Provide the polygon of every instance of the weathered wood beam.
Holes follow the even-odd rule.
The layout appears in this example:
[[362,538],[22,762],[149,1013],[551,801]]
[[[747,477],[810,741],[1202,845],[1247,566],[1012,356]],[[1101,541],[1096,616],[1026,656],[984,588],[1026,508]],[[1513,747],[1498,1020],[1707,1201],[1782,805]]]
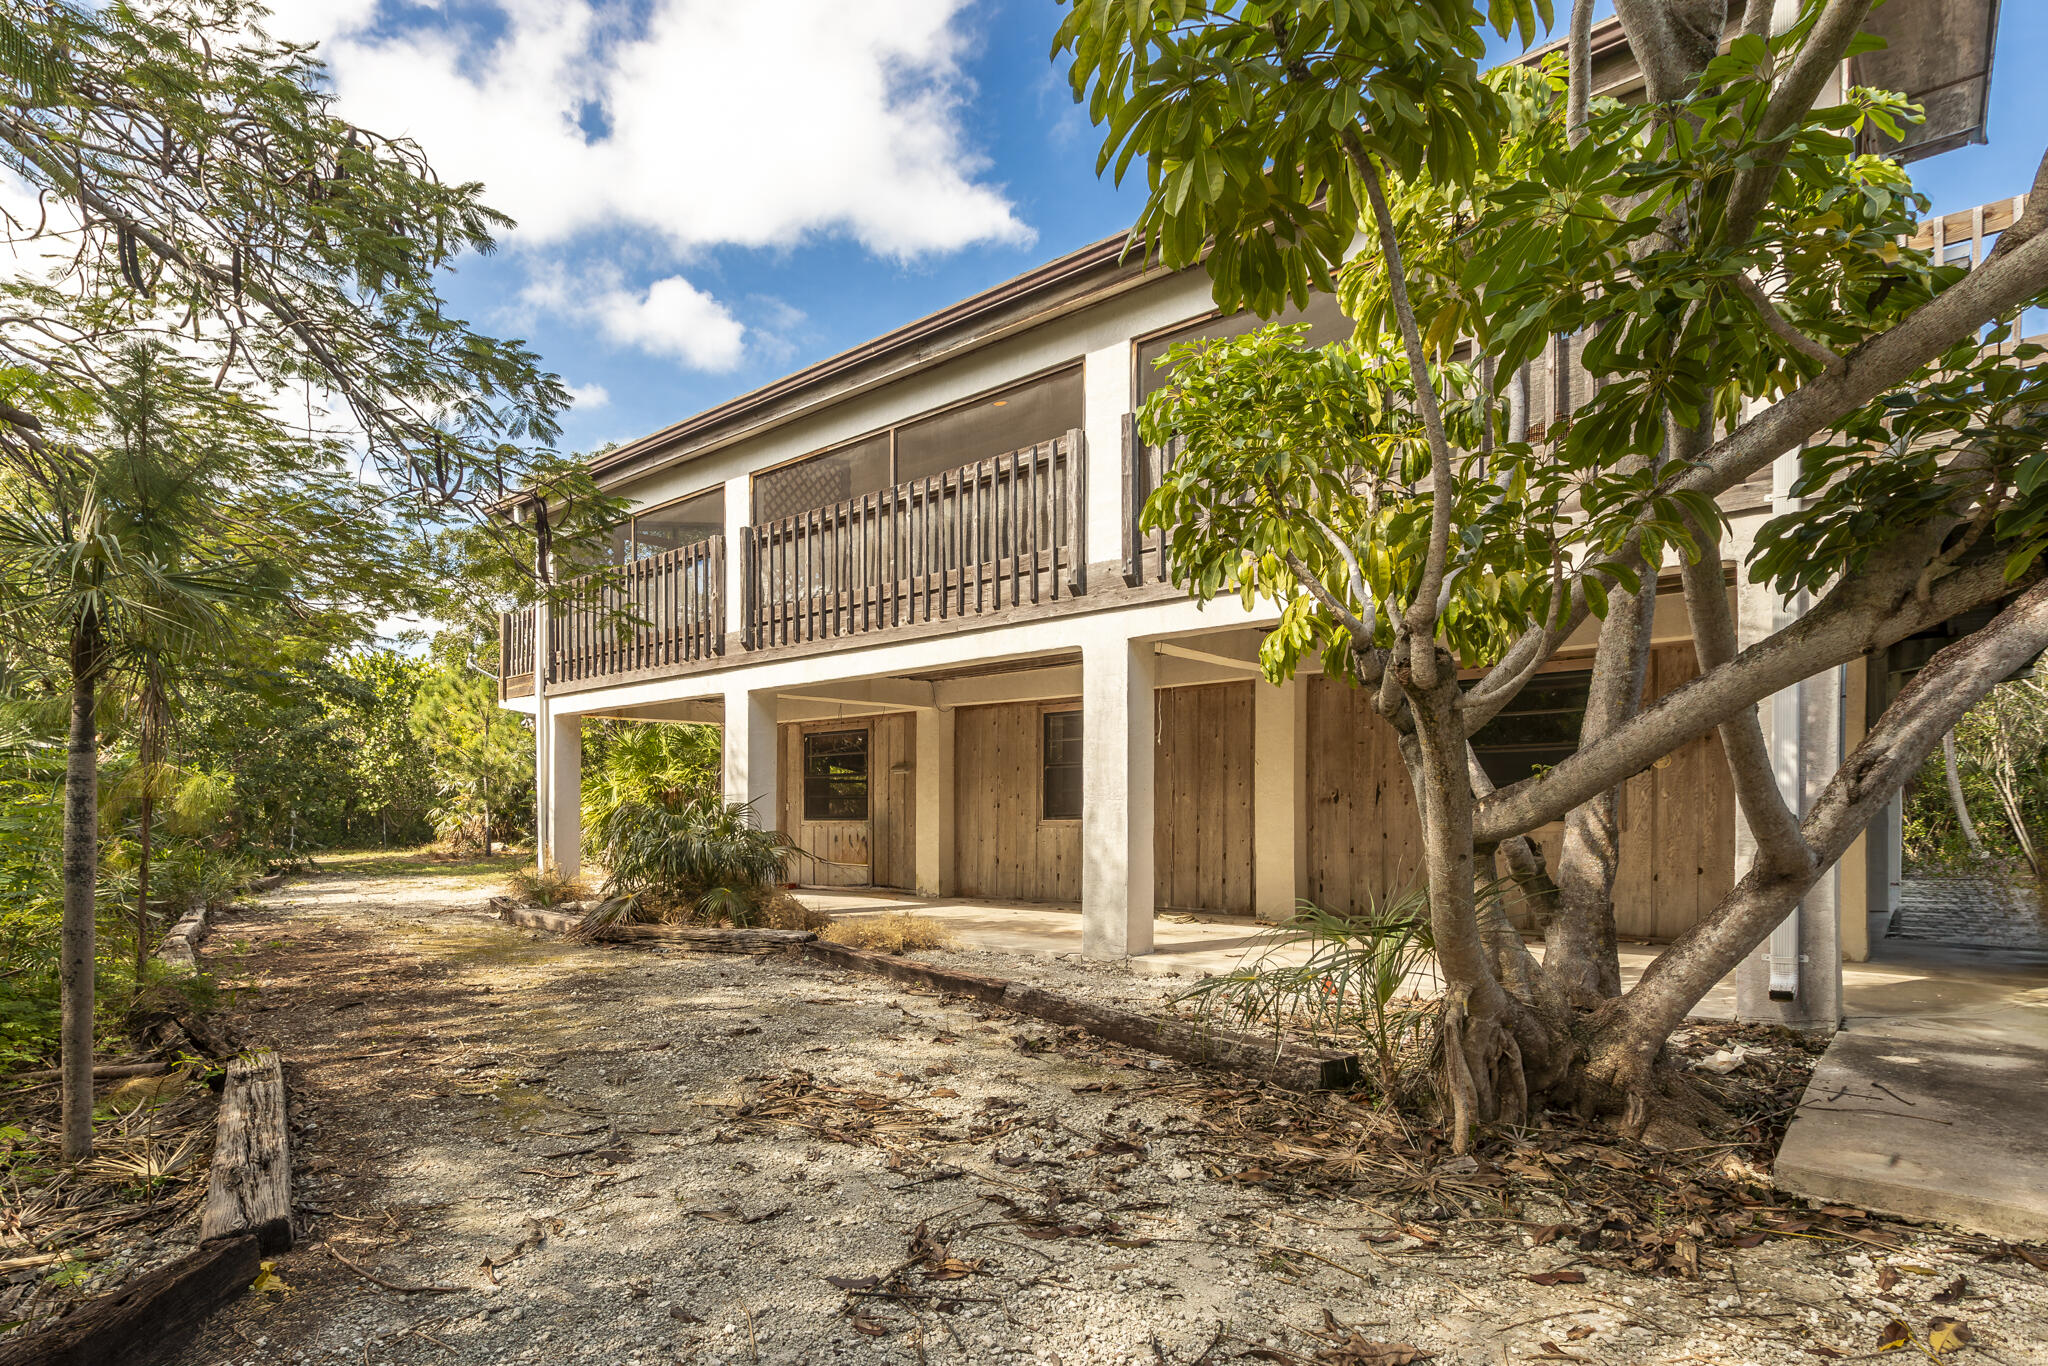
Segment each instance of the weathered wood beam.
[[217,1119],[212,1172],[200,1224],[201,1242],[254,1234],[264,1252],[283,1251],[291,1246],[290,1162],[284,1085],[280,1060],[274,1052],[263,1050],[230,1061]]
[[252,1233],[203,1245],[194,1252],[132,1279],[115,1292],[84,1303],[48,1329],[23,1337],[0,1340],[0,1366],[131,1366],[163,1359],[186,1341],[209,1314],[247,1289],[258,1273],[262,1249]]
[[1276,1040],[1232,1033],[1185,1021],[1160,1018],[1103,1006],[1021,983],[951,971],[912,959],[858,950],[820,941],[802,946],[805,954],[833,966],[871,973],[944,992],[955,992],[1054,1024],[1078,1027],[1101,1038],[1196,1065],[1209,1066],[1298,1091],[1340,1089],[1357,1083],[1360,1075],[1355,1053],[1282,1044]]

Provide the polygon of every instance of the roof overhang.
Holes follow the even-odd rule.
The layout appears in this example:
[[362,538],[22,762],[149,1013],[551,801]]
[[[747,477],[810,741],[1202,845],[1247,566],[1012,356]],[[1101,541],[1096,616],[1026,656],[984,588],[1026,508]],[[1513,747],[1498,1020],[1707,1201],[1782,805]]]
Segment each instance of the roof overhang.
[[1878,6],[1865,25],[1865,31],[1886,39],[1888,47],[1852,58],[1851,79],[1857,85],[1899,91],[1925,110],[1925,122],[1907,127],[1897,142],[1873,132],[1866,139],[1866,149],[1907,162],[1987,140],[1988,102],[2001,0],[1890,0]]

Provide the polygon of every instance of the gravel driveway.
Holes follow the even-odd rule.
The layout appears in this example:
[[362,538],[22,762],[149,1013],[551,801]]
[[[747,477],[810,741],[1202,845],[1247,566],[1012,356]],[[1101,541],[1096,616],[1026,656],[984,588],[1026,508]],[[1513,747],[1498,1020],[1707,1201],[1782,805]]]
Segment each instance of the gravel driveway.
[[[342,874],[302,878],[221,927],[207,953],[246,1032],[282,1050],[291,1087],[301,1240],[273,1269],[287,1288],[245,1295],[175,1360],[202,1363],[1043,1363],[1400,1362],[1776,1362],[1872,1352],[1894,1316],[1921,1334],[1931,1314],[1955,1315],[2004,1363],[2048,1362],[2048,1275],[1930,1236],[1895,1251],[1839,1240],[1779,1238],[1694,1281],[1659,1280],[1591,1266],[1572,1244],[1529,1235],[1541,1215],[1526,1209],[1466,1221],[1488,1241],[1437,1245],[1418,1220],[1445,1215],[1426,1189],[1404,1202],[1286,1195],[1220,1157],[1207,1109],[1220,1080],[1072,1038],[1032,1021],[795,961],[567,943],[504,927],[482,909],[490,885],[457,877]],[[973,953],[946,956],[966,968],[1136,1003],[1180,985],[1087,965]],[[1958,1274],[1968,1285],[1954,1308],[1929,1303]],[[1304,1114],[1304,1123],[1342,1123],[1339,1105]]]

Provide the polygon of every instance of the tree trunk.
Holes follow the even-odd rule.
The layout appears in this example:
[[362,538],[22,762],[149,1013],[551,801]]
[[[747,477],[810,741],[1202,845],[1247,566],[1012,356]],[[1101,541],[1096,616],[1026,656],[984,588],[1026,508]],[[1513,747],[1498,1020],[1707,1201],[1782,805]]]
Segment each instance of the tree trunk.
[[93,1051],[95,1016],[95,906],[98,828],[96,686],[104,656],[98,617],[89,611],[74,622],[70,647],[71,703],[62,836],[63,913],[60,939],[62,1154],[67,1164],[85,1160],[93,1151]]
[[1622,1107],[1633,1127],[1640,1127],[1653,1093],[1652,1067],[1668,1036],[1716,983],[1756,948],[1870,824],[1965,713],[2007,676],[2048,647],[2048,582],[2027,589],[1988,625],[1940,650],[1877,721],[1819,794],[1793,836],[1765,840],[1760,834],[1757,859],[1721,903],[1655,960],[1630,992],[1601,1010],[1582,1035],[1583,1059],[1574,1082],[1578,1104],[1592,1108]]
[[[1468,1152],[1479,1124],[1522,1124],[1528,1113],[1529,1088],[1517,1035],[1526,1013],[1502,986],[1493,968],[1491,947],[1478,915],[1470,754],[1455,663],[1445,654],[1435,660],[1434,686],[1421,686],[1410,669],[1395,667],[1414,724],[1415,776],[1422,822],[1425,869],[1436,955],[1446,988],[1443,1016],[1444,1088],[1454,1152]],[[1434,651],[1434,642],[1421,641],[1414,648]]]
[[141,800],[139,841],[138,882],[135,923],[134,967],[136,990],[140,990],[147,960],[149,931],[148,898],[152,846],[153,794],[146,786]]
[[1985,858],[1985,850],[1968,808],[1960,777],[1954,733],[1952,729],[1941,739],[1947,788],[1957,820],[1973,857],[1980,859]]

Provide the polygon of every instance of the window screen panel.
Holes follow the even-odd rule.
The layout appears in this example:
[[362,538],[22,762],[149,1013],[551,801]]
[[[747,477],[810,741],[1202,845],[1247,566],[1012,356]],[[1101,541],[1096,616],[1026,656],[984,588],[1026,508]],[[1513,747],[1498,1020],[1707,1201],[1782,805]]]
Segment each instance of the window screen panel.
[[868,732],[864,729],[809,733],[803,737],[803,809],[805,822],[864,821],[869,818]]
[[1002,391],[897,429],[897,482],[919,479],[1048,441],[1084,425],[1082,369],[1076,366]]
[[724,492],[721,487],[636,516],[633,521],[635,558],[644,558],[705,541],[724,532]]
[[1517,782],[1561,761],[1577,749],[1589,690],[1590,670],[1540,674],[1530,680],[1510,705],[1472,735],[1472,746],[1482,767],[1497,787]]
[[1047,712],[1043,714],[1043,749],[1042,818],[1048,820],[1077,820],[1082,815],[1082,714],[1079,710]]
[[759,525],[826,507],[887,487],[890,482],[889,434],[885,432],[757,476],[753,482],[754,520]]
[[[1137,398],[1140,405],[1169,381],[1172,367],[1159,364],[1173,345],[1198,339],[1220,339],[1243,335],[1269,323],[1252,312],[1243,312],[1204,320],[1138,344]],[[1355,326],[1342,313],[1334,294],[1314,293],[1306,310],[1289,309],[1271,322],[1277,324],[1309,323],[1310,330],[1305,343],[1312,348],[1350,339]]]

